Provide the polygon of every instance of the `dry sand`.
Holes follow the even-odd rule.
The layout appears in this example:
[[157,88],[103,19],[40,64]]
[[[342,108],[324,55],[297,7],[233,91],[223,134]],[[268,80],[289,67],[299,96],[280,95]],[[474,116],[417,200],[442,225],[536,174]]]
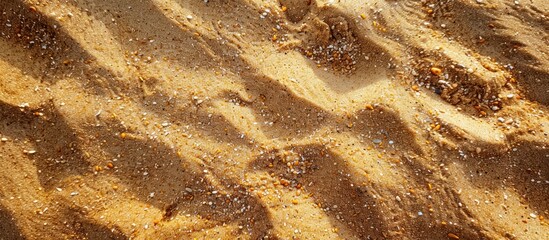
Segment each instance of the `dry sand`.
[[549,239],[549,5],[547,0],[370,0],[14,0],[0,0],[0,239],[427,239]]

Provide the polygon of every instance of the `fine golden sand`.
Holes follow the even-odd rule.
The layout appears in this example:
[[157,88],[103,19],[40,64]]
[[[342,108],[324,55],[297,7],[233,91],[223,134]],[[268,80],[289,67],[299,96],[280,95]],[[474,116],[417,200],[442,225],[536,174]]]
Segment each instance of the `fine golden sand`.
[[455,239],[549,239],[549,2],[543,0],[77,0],[0,0],[0,239]]

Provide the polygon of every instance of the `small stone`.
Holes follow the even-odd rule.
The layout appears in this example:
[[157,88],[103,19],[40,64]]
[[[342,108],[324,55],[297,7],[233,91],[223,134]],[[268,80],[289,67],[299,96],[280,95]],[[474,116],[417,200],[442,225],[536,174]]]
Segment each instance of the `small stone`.
[[497,120],[502,123],[506,122],[505,121],[505,119],[501,117],[500,116]]
[[383,141],[380,139],[374,139],[372,142],[375,144],[379,144]]
[[513,94],[509,94],[508,93],[507,98],[510,99],[514,98],[515,95]]
[[9,141],[8,140],[7,138],[3,137],[0,139],[0,141],[5,142]]
[[441,75],[442,73],[442,69],[437,67],[432,67],[430,70],[432,74],[437,75]]
[[448,233],[447,235],[450,239],[459,240],[460,239],[459,236],[455,235],[457,234],[452,233]]
[[31,155],[36,153],[38,151],[34,150],[25,150],[23,151],[26,155],[27,154]]

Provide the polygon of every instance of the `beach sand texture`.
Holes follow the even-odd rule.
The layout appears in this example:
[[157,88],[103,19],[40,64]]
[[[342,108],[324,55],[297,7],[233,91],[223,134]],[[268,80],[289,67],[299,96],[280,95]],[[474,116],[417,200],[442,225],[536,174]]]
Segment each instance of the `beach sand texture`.
[[0,0],[0,239],[437,239],[549,239],[549,3],[545,0],[368,0]]

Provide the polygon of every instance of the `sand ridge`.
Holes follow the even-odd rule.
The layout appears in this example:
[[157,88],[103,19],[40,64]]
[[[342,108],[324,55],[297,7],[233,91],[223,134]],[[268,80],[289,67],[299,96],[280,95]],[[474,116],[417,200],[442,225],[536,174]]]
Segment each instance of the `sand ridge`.
[[415,1],[227,0],[51,1],[9,0],[0,2],[0,162],[0,239],[364,239],[549,239],[549,205],[546,197],[549,193],[549,109],[548,6],[541,0],[527,2],[450,0],[442,1]]

